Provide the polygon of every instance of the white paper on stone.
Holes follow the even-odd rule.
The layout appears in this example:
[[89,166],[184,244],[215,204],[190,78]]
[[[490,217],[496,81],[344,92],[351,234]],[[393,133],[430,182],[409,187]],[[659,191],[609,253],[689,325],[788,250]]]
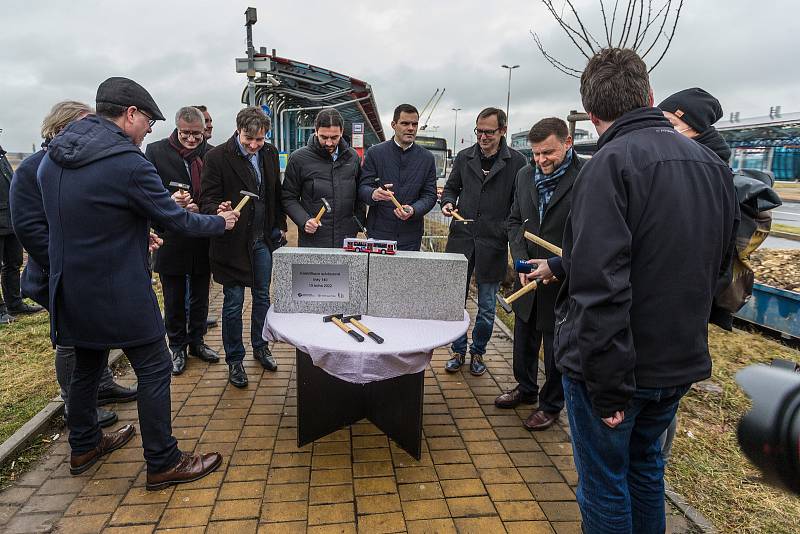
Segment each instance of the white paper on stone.
[[332,323],[323,323],[323,314],[291,313],[276,313],[271,307],[268,312],[262,336],[269,341],[283,341],[309,354],[314,364],[333,376],[352,383],[368,383],[423,371],[430,361],[434,349],[449,344],[465,333],[471,320],[465,310],[462,321],[403,319],[362,316],[361,322],[385,340],[381,345],[362,333],[366,340],[358,342]]

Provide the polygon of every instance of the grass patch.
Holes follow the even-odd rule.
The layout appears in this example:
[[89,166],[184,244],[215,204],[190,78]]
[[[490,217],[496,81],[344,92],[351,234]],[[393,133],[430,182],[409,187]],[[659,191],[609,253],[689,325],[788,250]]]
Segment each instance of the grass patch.
[[782,224],[773,222],[771,226],[771,231],[775,231],[800,235],[800,227]]

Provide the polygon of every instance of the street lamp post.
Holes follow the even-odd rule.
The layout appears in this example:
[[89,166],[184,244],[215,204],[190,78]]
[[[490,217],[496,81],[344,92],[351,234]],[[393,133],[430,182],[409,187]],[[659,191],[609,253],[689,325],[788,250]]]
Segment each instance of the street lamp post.
[[452,152],[452,156],[455,157],[456,151],[457,128],[457,121],[458,111],[462,109],[463,108],[453,108],[451,109],[455,112],[454,129],[454,136]]
[[255,7],[248,7],[245,12],[246,20],[247,49],[248,63],[247,77],[248,79],[248,98],[250,106],[256,106],[256,91],[255,80],[256,74],[254,62],[254,57],[255,49],[253,45],[252,32],[252,27],[257,21],[257,12]]
[[512,70],[517,68],[521,65],[516,65],[510,66],[504,64],[500,67],[508,69],[508,81],[507,104],[506,114],[507,118],[507,127],[509,122],[510,100],[510,96],[511,80]]

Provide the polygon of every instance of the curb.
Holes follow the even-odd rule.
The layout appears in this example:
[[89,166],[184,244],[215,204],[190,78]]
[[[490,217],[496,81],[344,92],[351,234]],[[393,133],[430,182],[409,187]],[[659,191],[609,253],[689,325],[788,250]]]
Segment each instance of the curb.
[[800,241],[800,235],[792,233],[770,230],[769,236],[781,238],[796,241]]
[[[686,501],[681,495],[672,490],[665,480],[665,496],[685,517],[689,521],[704,534],[716,534],[716,529],[701,513],[689,504]],[[513,340],[513,334],[501,319],[496,318],[494,324],[500,331],[510,339]],[[477,300],[470,295],[471,300],[477,305]],[[797,239],[800,240],[800,235]]]
[[[60,416],[63,412],[64,403],[60,395],[53,398],[48,404],[21,427],[11,436],[0,445],[0,465],[4,465],[9,461],[15,459],[19,452],[45,430],[55,418]],[[123,355],[123,351],[116,349],[110,352],[108,361],[108,365],[114,365]]]

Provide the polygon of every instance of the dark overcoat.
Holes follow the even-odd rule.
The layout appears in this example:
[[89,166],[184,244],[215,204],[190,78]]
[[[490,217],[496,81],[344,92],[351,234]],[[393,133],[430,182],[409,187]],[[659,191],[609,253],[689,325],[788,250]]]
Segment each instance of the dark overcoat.
[[478,143],[458,153],[441,197],[441,206],[450,203],[457,208],[461,216],[475,221],[467,225],[451,220],[446,252],[461,253],[473,262],[476,281],[480,283],[499,283],[505,278],[508,258],[507,220],[513,200],[517,173],[526,163],[525,156],[508,147],[504,138],[498,150],[498,156],[485,179],[481,166],[481,152]]
[[[205,274],[209,273],[209,239],[184,236],[178,233],[163,229],[157,228],[158,234],[165,241],[154,254],[154,271],[166,275]],[[164,186],[170,193],[174,193],[178,188],[168,185],[172,182],[178,182],[190,186],[189,191],[195,203],[200,204],[200,192],[193,190],[190,175],[183,158],[170,146],[168,137],[148,145],[145,152],[146,157],[155,166]],[[200,157],[204,156],[209,147],[204,142],[200,150]]]
[[[244,190],[258,193],[264,204],[264,224],[260,232],[272,251],[280,241],[271,239],[277,230],[286,230],[286,219],[281,206],[281,191],[277,148],[267,142],[261,149],[259,158],[262,180],[259,188],[255,171],[248,159],[242,154],[234,134],[227,142],[210,150],[205,156],[201,184],[202,189],[201,206],[202,213],[215,214],[220,203],[229,200],[234,208],[243,196],[239,191]],[[251,201],[246,204],[235,227],[223,236],[212,238],[210,246],[210,260],[213,277],[220,284],[253,287],[252,250],[251,244],[256,233],[253,223],[256,205]]]
[[9,208],[9,190],[13,174],[13,170],[5,155],[6,153],[0,146],[0,236],[13,234]]
[[154,167],[118,126],[104,118],[89,116],[68,126],[51,143],[37,173],[49,230],[48,256],[50,263],[49,292],[51,319],[51,336],[55,344],[96,349],[123,348],[151,343],[164,338],[164,325],[156,296],[152,288],[148,249],[151,222],[167,229],[199,237],[223,234],[226,222],[220,217],[190,213],[178,206],[164,187]]
[[[357,216],[363,225],[365,213],[364,205],[358,200],[358,187],[361,167],[357,152],[341,139],[338,146],[339,154],[335,162],[323,146],[318,143],[317,135],[312,135],[308,145],[297,150],[289,157],[282,186],[282,205],[286,213],[298,227],[298,243],[300,247],[341,248],[345,238],[355,236],[360,229],[353,217]],[[332,211],[326,211],[320,221],[322,225],[312,234],[305,233],[304,227],[308,219],[315,217],[322,206],[322,198],[326,199],[332,207]]]
[[[528,164],[517,173],[514,200],[508,222],[508,238],[513,260],[551,258],[554,254],[524,238],[524,230],[532,233],[559,247],[562,246],[564,228],[571,209],[571,193],[573,185],[584,162],[574,153],[572,162],[560,178],[541,220],[539,214],[539,194],[534,184],[534,165]],[[559,283],[541,284],[534,291],[515,301],[512,306],[517,317],[527,322],[535,318],[535,330],[553,332],[555,320],[554,307],[559,288]],[[515,285],[515,290],[520,287],[518,276]]]

